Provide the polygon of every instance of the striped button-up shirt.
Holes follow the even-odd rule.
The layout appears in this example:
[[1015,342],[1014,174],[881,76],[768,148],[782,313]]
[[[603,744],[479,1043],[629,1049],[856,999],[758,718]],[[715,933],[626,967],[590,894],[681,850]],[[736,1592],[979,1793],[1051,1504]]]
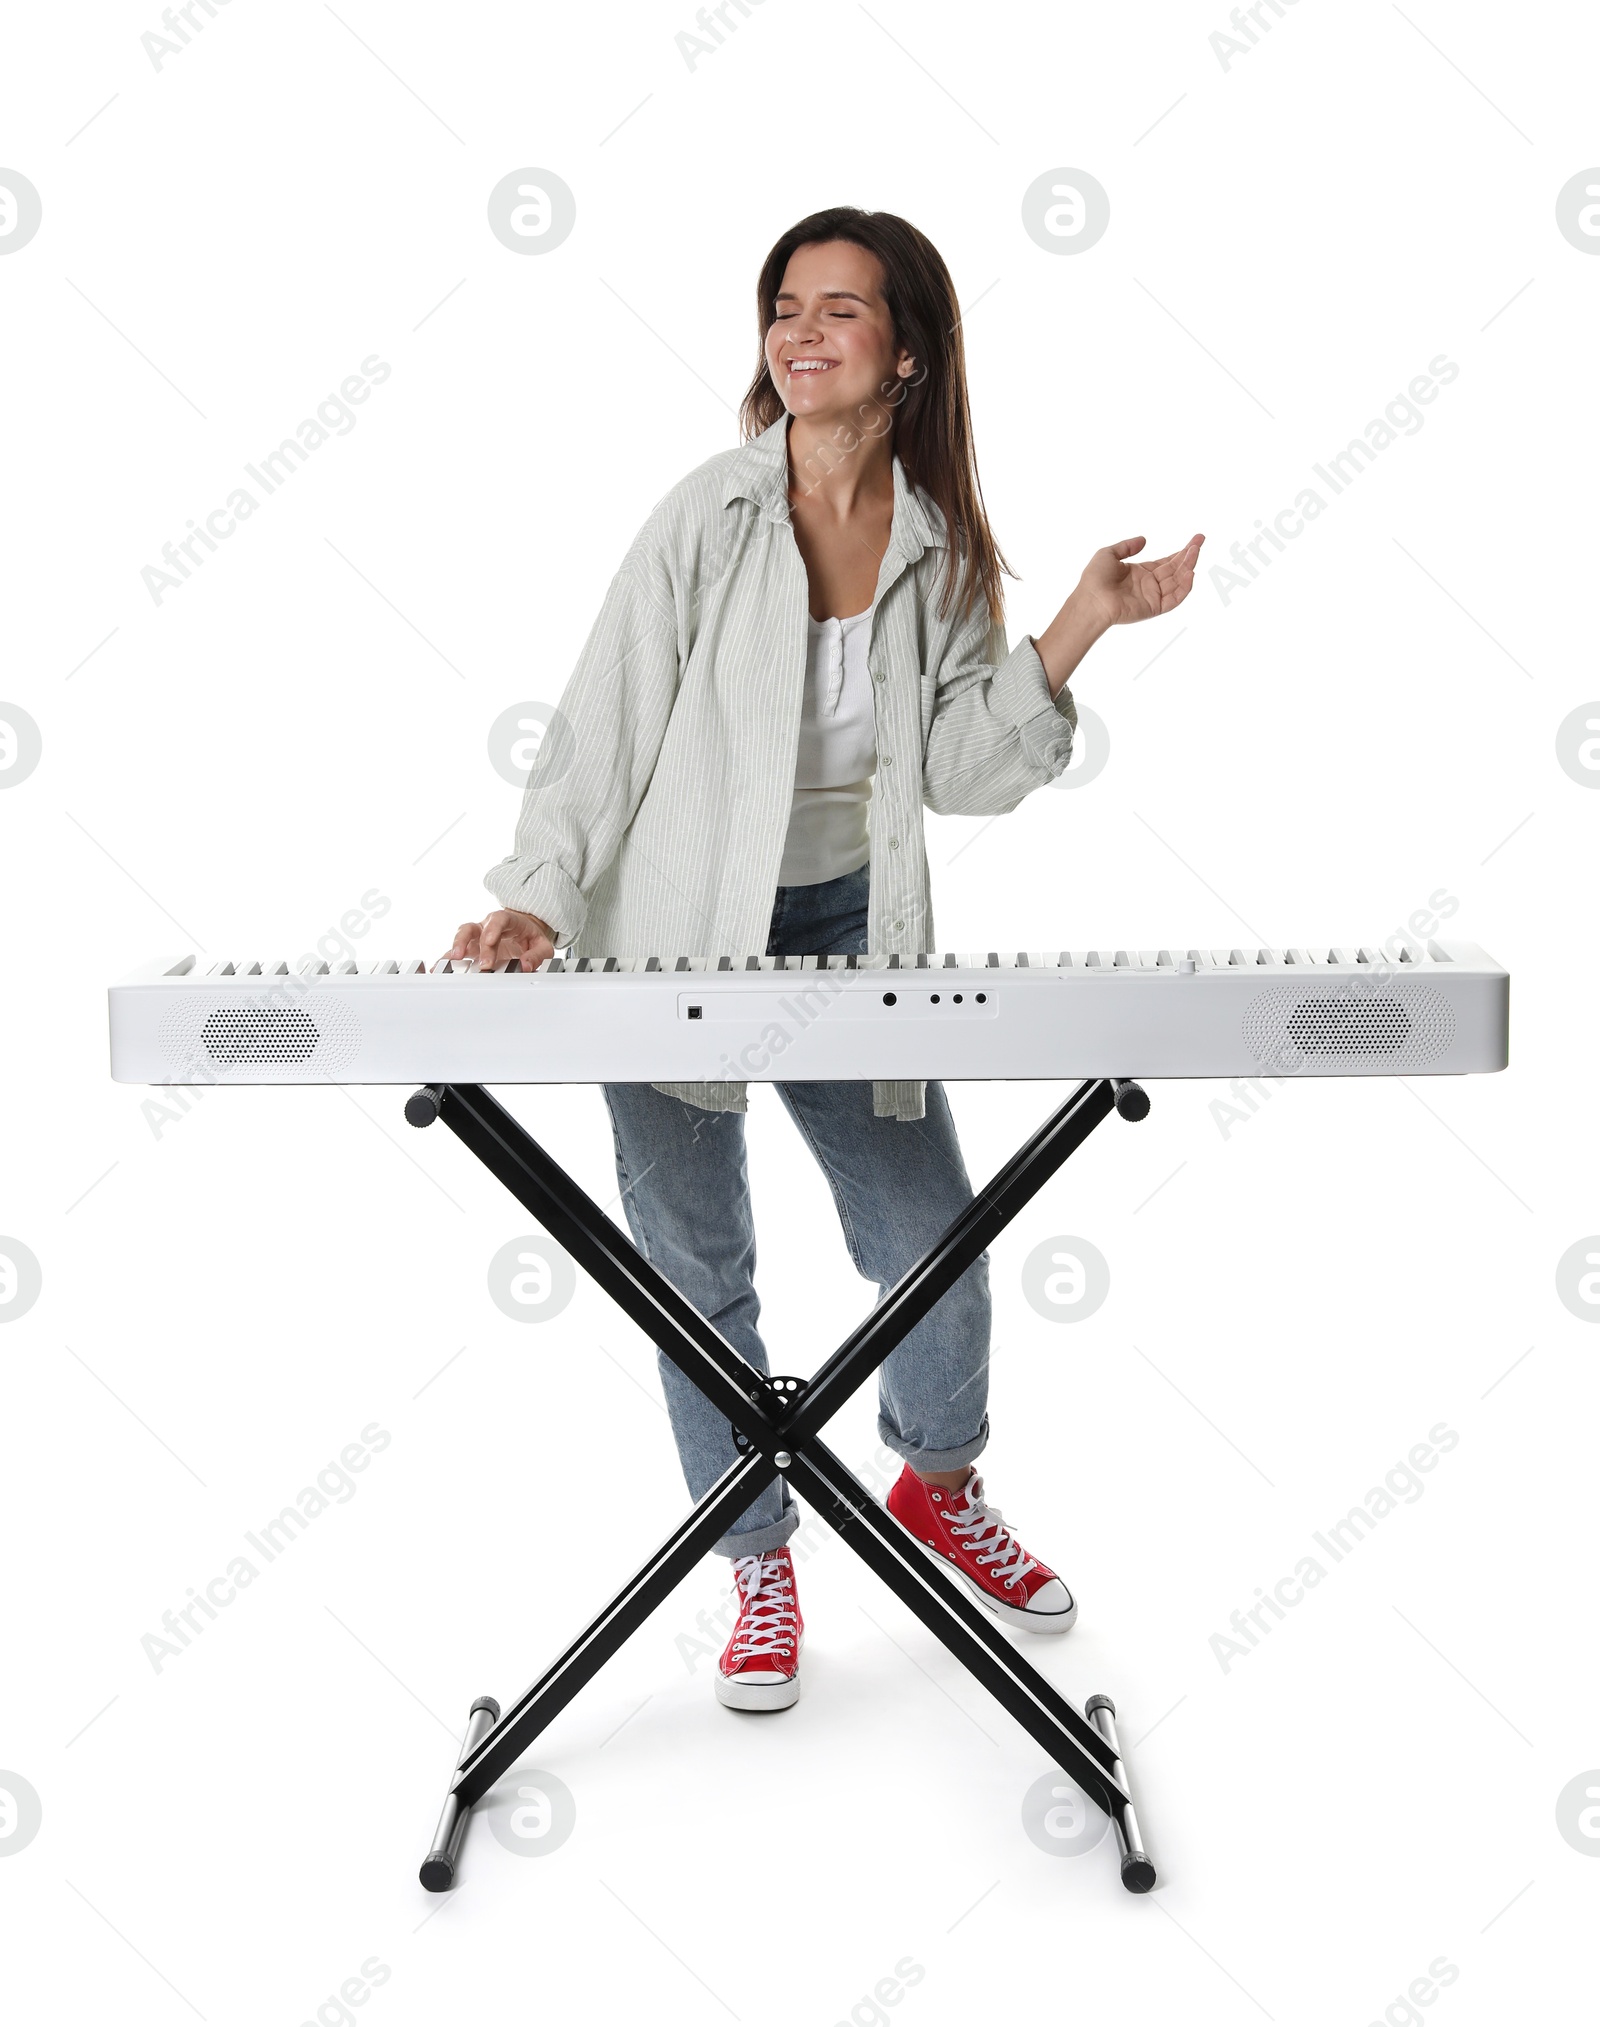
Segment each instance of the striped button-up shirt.
[[[807,653],[808,577],[789,516],[786,413],[753,440],[706,460],[659,500],[621,562],[560,702],[561,725],[546,731],[528,778],[511,854],[486,874],[486,885],[503,906],[537,915],[578,955],[744,955],[764,953],[792,799]],[[980,600],[969,617],[937,614],[945,554],[945,522],[932,498],[913,484],[894,455],[892,532],[879,571],[868,650],[876,710],[877,770],[870,814],[869,952],[911,954],[936,949],[922,813],[991,814],[1008,811],[1067,767],[1077,715],[1067,685],[1055,699],[1031,636],[1011,650]],[[874,1113],[907,1120],[924,1116],[924,1083],[881,1081],[874,1085]],[[708,1110],[744,1110],[744,1083],[657,1085]]]

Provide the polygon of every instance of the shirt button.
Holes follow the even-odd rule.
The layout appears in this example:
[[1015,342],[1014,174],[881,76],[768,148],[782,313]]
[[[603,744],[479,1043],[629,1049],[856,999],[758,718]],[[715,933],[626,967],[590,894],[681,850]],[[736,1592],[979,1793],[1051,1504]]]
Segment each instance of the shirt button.
[[891,850],[898,850],[900,847],[900,840],[896,837],[892,837],[889,841]]
[[880,685],[886,680],[885,672],[880,669],[872,672],[873,680]]
[[881,764],[886,768],[893,765],[893,757],[888,755],[883,755],[881,758]]
[[893,930],[897,932],[903,931],[905,925],[903,920],[896,920],[892,925]]

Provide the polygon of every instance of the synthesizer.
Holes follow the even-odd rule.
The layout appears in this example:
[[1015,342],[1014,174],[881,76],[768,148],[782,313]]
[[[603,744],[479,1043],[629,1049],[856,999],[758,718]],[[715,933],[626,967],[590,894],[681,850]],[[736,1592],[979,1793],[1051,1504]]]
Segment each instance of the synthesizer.
[[1472,943],[1390,940],[1389,946],[1045,951],[813,957],[555,957],[533,971],[446,960],[325,961],[157,959],[109,989],[112,1077],[148,1085],[510,1083],[1285,1077],[1489,1073],[1507,1065],[1509,976]]

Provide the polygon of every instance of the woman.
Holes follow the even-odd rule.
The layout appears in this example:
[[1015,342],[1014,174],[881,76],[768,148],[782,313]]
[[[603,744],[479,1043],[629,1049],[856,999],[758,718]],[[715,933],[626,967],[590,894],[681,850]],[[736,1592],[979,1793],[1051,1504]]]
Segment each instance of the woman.
[[[512,854],[485,877],[501,909],[459,929],[450,956],[535,968],[563,944],[592,955],[910,953],[935,950],[921,812],[1004,813],[1067,767],[1076,715],[1067,680],[1104,630],[1173,609],[1189,592],[1202,536],[1160,561],[1133,563],[1143,536],[1098,551],[1046,631],[1006,651],[998,551],[987,523],[973,457],[958,303],[945,263],[921,232],[899,217],[839,206],[807,217],[778,239],[758,279],[761,363],[742,406],[743,444],[700,465],[659,501],[620,566],[561,703],[571,738],[546,739],[529,777]],[[1077,1613],[1069,1587],[1006,1528],[971,1466],[985,1446],[989,1310],[986,1257],[979,1260],[880,1368],[879,1435],[906,1462],[887,1507],[999,1619],[1034,1632],[1065,1632]],[[744,1149],[745,1086],[607,1084],[622,1202],[636,1244],[745,1356],[764,1371]],[[854,1265],[883,1295],[972,1198],[948,1105],[939,1084],[778,1084],[778,1094],[829,1180]],[[781,1709],[797,1700],[803,1625],[787,1541],[799,1518],[779,1478],[716,1547],[733,1560],[737,1620],[716,1674],[719,1700],[738,1708]],[[658,1361],[683,1470],[696,1500],[736,1461],[730,1427],[663,1355]]]

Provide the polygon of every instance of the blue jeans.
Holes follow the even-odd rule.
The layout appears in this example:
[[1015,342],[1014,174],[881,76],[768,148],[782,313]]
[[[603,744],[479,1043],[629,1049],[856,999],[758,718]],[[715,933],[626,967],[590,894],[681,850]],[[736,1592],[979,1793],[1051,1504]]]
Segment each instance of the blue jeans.
[[[613,1124],[618,1178],[629,1228],[640,1251],[763,1373],[771,1370],[757,1327],[759,1305],[753,1283],[756,1251],[746,1163],[744,1114],[706,1111],[644,1083],[603,1086]],[[779,1096],[830,1184],[853,1265],[884,1296],[972,1199],[972,1193],[944,1091],[930,1082],[922,1121],[875,1117],[871,1082],[777,1084]],[[985,1253],[903,1340],[879,1370],[879,1435],[886,1446],[924,1471],[956,1470],[986,1447],[990,1304]],[[834,881],[776,890],[768,955],[865,953],[868,868]],[[698,1501],[738,1458],[728,1423],[664,1354],[657,1354],[667,1406],[690,1495]],[[715,1548],[730,1557],[780,1546],[799,1524],[786,1483],[779,1478],[749,1506]]]

